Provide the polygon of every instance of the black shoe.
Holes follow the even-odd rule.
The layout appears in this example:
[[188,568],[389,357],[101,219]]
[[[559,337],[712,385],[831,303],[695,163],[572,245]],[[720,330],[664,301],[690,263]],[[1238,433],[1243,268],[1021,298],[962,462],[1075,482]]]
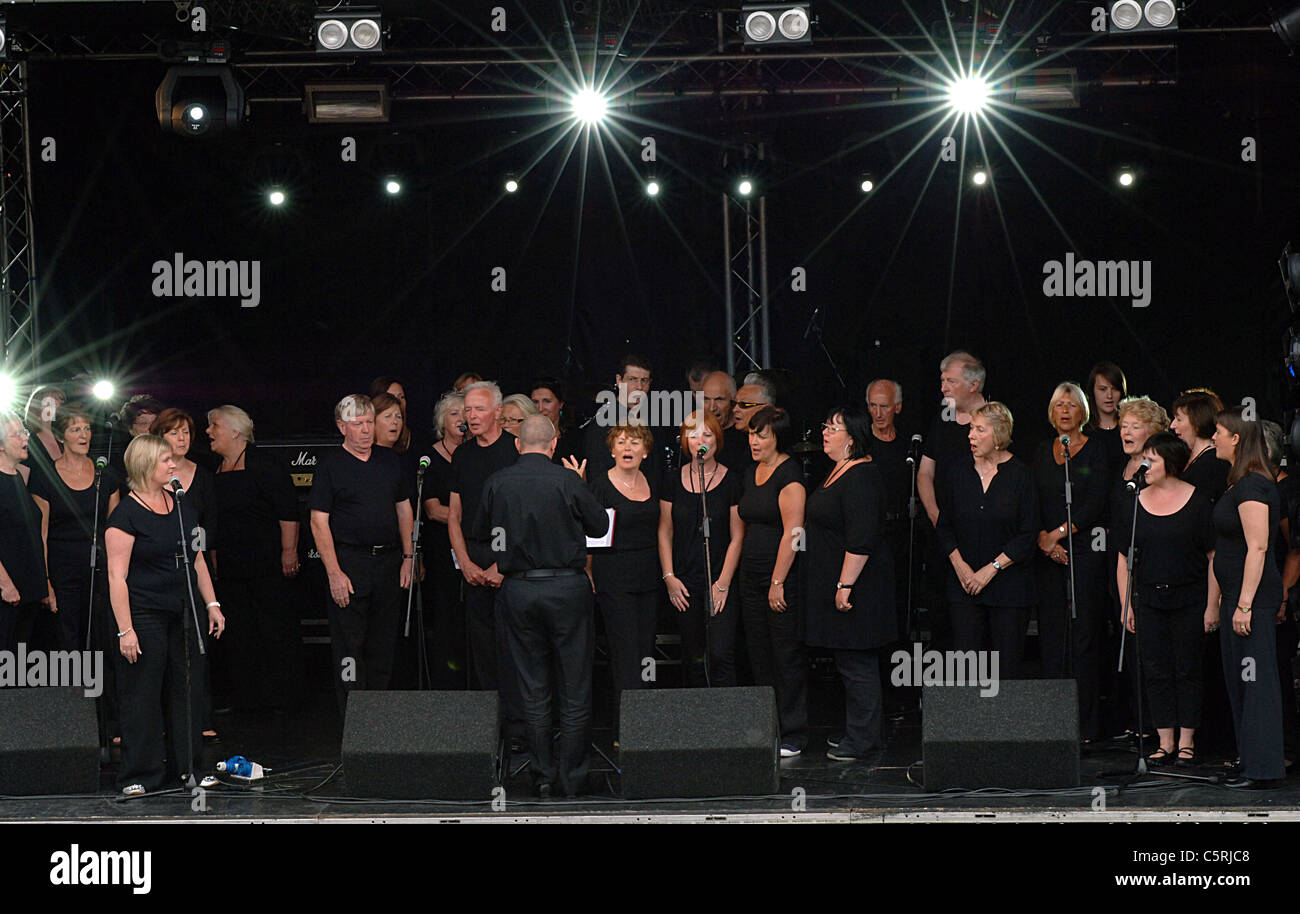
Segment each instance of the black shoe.
[[843,739],[843,733],[836,733],[827,737],[826,744],[832,748],[838,748]]
[[1195,767],[1197,764],[1197,756],[1195,747],[1180,747],[1176,754],[1175,765],[1179,767]]
[[542,783],[537,786],[537,795],[539,800],[547,800],[551,798],[553,790],[551,783]]

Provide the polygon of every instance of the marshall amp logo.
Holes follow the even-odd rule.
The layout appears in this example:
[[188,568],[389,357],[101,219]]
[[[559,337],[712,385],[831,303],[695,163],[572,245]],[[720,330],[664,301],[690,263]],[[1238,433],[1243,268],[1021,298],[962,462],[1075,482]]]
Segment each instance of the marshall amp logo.
[[306,450],[301,450],[295,458],[290,463],[290,467],[308,467],[316,465],[318,459],[313,455],[309,455]]

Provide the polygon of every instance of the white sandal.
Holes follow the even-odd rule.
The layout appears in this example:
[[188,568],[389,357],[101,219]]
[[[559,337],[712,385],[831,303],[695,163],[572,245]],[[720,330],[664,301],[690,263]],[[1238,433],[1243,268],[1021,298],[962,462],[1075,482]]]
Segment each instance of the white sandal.
[[132,784],[122,789],[122,795],[129,797],[140,796],[145,795],[146,791],[142,784]]

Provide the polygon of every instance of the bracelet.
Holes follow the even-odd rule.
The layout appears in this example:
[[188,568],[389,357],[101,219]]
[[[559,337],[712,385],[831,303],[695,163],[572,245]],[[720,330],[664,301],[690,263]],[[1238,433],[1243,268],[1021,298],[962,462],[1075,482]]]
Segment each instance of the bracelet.
[[403,554],[403,559],[413,559],[416,557],[414,553],[410,554]]
[[673,572],[669,572],[662,576],[661,580],[665,582],[670,577],[677,577]]
[[1062,524],[1056,529],[1063,534],[1067,534],[1067,529],[1065,524]]
[[1251,607],[1238,605],[1236,608],[1237,611],[1247,614],[1251,614]]
[[784,581],[773,579],[771,582],[772,585],[779,586],[783,586]]
[[725,592],[727,589],[727,587],[717,583],[715,583],[714,588],[721,592]]
[[128,634],[129,634],[133,631],[133,627],[132,627],[122,632],[117,632],[117,637],[121,638]]

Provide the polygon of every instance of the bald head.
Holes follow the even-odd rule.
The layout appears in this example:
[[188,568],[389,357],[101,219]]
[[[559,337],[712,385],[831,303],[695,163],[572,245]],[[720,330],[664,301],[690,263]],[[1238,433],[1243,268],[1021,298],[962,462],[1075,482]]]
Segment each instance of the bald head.
[[716,370],[705,377],[701,387],[704,406],[719,422],[724,429],[731,426],[733,419],[732,410],[736,394],[735,379],[728,373]]
[[538,414],[524,419],[518,428],[518,449],[520,453],[548,453],[551,444],[556,438],[556,430],[550,419],[544,415]]

